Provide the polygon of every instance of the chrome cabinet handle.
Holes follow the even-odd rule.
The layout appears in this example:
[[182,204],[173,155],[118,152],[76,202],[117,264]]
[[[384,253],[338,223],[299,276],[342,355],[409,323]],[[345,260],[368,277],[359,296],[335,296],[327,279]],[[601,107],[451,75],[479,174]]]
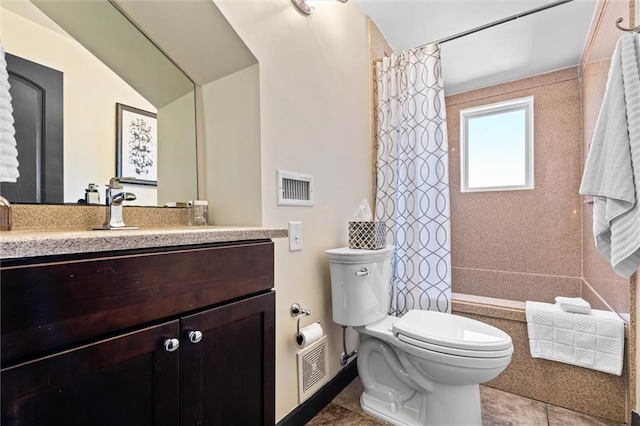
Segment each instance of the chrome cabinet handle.
[[203,335],[201,331],[197,330],[193,331],[189,331],[187,335],[190,342],[194,344],[199,343],[202,339]]
[[174,338],[169,338],[171,339],[165,339],[164,343],[164,347],[167,352],[172,352],[176,351],[179,347],[180,343],[178,339]]
[[356,271],[355,274],[357,276],[368,276],[369,274],[369,272],[367,268],[363,268],[359,271]]

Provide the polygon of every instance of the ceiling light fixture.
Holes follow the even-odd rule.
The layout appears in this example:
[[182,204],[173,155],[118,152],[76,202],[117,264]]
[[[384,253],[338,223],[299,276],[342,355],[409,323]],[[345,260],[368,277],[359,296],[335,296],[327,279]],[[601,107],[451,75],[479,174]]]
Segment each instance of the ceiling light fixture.
[[308,4],[306,0],[292,0],[292,2],[302,14],[308,16],[312,14],[314,10],[314,6]]
[[[314,6],[310,4],[310,0],[292,0],[292,2],[296,7],[303,15],[308,16],[312,14],[314,10]],[[345,3],[349,0],[336,0],[342,3]]]

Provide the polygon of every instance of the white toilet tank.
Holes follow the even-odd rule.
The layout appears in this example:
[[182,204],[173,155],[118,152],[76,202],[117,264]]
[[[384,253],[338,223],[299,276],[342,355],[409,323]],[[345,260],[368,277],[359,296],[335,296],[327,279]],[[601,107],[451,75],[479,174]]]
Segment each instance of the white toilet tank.
[[333,317],[333,322],[347,326],[361,326],[371,324],[386,316],[389,308],[391,287],[390,283],[392,272],[392,259],[394,252],[394,246],[388,245],[384,249],[374,250],[351,249],[347,247],[328,250],[326,252],[330,265]]

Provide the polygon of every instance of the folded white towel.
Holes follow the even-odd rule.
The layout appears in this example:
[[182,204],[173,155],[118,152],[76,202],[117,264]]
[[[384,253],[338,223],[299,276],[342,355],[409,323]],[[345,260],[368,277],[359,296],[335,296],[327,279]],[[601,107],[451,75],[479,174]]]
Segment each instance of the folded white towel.
[[9,88],[7,67],[3,45],[0,42],[0,182],[16,182],[19,175],[18,167],[19,163],[17,159],[18,153],[16,146],[13,112]]
[[627,34],[620,37],[613,55],[604,97],[600,113],[598,117],[583,176],[580,193],[594,196],[593,215],[593,229],[596,246],[601,253],[611,264],[616,273],[628,279],[640,266],[640,173],[640,123],[640,36],[636,34]]
[[590,314],[579,314],[564,312],[558,304],[526,301],[526,316],[531,356],[535,358],[542,358],[592,369],[620,376],[622,371],[624,348],[624,321],[613,312],[597,310],[592,310]]
[[555,299],[556,303],[560,306],[563,311],[568,312],[584,314],[589,314],[591,311],[591,305],[585,300],[579,297],[574,298],[557,296]]

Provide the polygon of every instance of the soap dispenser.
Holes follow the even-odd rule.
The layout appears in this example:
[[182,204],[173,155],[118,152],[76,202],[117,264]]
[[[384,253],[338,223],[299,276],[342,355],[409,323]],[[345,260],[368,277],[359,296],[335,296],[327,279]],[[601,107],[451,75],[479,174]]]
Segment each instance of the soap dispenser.
[[12,207],[7,199],[0,195],[0,231],[10,231],[12,228]]
[[86,204],[100,204],[100,196],[97,185],[93,183],[89,183],[87,189],[85,189],[85,200]]

